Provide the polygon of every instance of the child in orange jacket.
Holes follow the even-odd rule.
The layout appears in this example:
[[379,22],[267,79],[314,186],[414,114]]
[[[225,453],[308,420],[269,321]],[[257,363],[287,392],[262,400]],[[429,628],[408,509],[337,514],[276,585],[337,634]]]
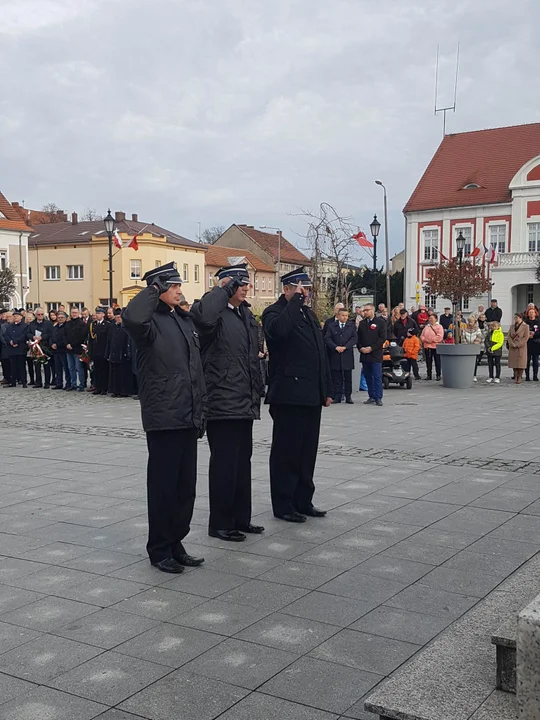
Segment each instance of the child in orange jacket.
[[420,340],[417,335],[417,329],[412,328],[407,331],[407,336],[404,340],[402,346],[404,350],[405,365],[405,369],[410,372],[412,370],[416,380],[420,380],[418,364],[418,356],[421,346]]

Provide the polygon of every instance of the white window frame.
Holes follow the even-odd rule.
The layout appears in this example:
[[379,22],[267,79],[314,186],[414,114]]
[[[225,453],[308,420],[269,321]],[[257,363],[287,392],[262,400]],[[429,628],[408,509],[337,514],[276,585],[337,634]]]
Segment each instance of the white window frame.
[[470,307],[470,298],[465,298],[464,296],[463,301],[463,310],[466,311],[464,310],[468,311]]
[[528,224],[528,248],[529,252],[540,252],[540,222],[532,222]]
[[[44,280],[49,281],[59,281],[61,278],[60,270],[60,266],[44,266],[45,274]],[[49,272],[54,271],[55,272]]]
[[474,231],[472,224],[466,224],[462,225],[454,225],[454,244],[461,231],[466,241],[464,248],[463,254],[464,258],[470,255],[475,246]]
[[5,270],[7,267],[7,252],[3,251],[1,252],[0,253],[0,270]]
[[182,278],[184,283],[190,282],[189,281],[189,267],[188,263],[183,263],[183,271]]
[[62,303],[60,301],[56,302],[47,302],[46,305],[47,314],[51,311],[58,311],[59,307]]
[[80,313],[85,306],[85,303],[81,302],[70,302],[68,303],[70,310],[70,311],[74,308],[78,309]]
[[259,279],[257,274],[255,274],[254,288],[256,292],[257,291],[259,290]]
[[155,263],[155,268],[157,268],[161,267],[162,263],[161,260],[156,260]]
[[433,263],[437,263],[439,260],[440,232],[440,228],[436,226],[434,227],[426,227],[422,229],[423,262]]
[[494,249],[499,253],[506,253],[506,244],[508,228],[508,224],[504,222],[502,223],[489,223],[487,227],[489,235],[489,246]]
[[209,288],[213,288],[214,286],[215,277],[213,273],[209,273],[208,280],[208,286]]
[[266,291],[266,279],[264,275],[261,280],[262,280],[262,291]]
[[[142,261],[139,259],[130,259],[130,280],[140,280],[142,277]],[[138,270],[134,269],[138,267]]]
[[197,264],[195,264],[194,267],[194,281],[195,283],[199,283],[200,281],[200,266]]
[[83,265],[67,265],[67,275],[66,280],[84,280],[84,269]]
[[271,277],[269,278],[268,279],[268,292],[271,293],[273,292],[273,281]]
[[435,310],[436,306],[437,296],[433,294],[426,293],[425,296],[424,305],[425,303],[426,308],[431,308]]

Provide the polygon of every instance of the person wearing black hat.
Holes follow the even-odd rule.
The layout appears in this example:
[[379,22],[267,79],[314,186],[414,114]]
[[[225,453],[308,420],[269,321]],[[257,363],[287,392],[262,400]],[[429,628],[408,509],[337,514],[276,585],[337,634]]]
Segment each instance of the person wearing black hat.
[[414,329],[418,332],[418,324],[409,316],[408,312],[405,308],[401,308],[399,312],[399,319],[394,324],[392,330],[395,338],[399,345],[402,345],[404,340],[407,338],[409,331]]
[[93,364],[93,373],[94,395],[106,395],[108,390],[108,383],[109,367],[106,355],[106,350],[109,324],[105,319],[106,308],[99,306],[95,309],[96,317],[96,321],[92,320],[89,327],[88,344],[88,352]]
[[502,315],[503,314],[502,309],[498,306],[498,302],[496,299],[492,299],[489,307],[485,313],[486,320],[488,323],[492,322],[496,322],[501,323]]
[[149,533],[147,549],[151,563],[163,572],[182,573],[185,566],[199,566],[204,560],[188,555],[182,543],[189,532],[196,492],[197,466],[197,439],[204,433],[206,392],[199,347],[199,339],[190,314],[180,309],[182,280],[173,261],[146,273],[143,278],[148,286],[129,302],[123,317],[124,324],[136,347],[139,388],[143,426],[147,436],[148,452],[147,486]]
[[259,355],[258,326],[246,300],[250,281],[247,264],[221,268],[216,274],[219,284],[192,306],[191,313],[201,336],[202,357],[208,395],[207,435],[210,448],[209,483],[210,516],[209,521],[209,535],[227,541],[243,541],[246,537],[245,533],[262,533],[265,528],[251,524],[251,466],[253,421],[260,419],[260,400],[263,389]]
[[290,522],[306,522],[306,516],[323,517],[327,512],[315,508],[312,501],[315,489],[313,478],[318,446],[322,406],[327,407],[332,403],[332,382],[326,349],[319,321],[307,303],[311,281],[303,267],[288,273],[281,278],[283,293],[276,302],[265,309],[262,318],[269,354],[269,373],[266,399],[274,422],[270,462],[270,479],[273,510],[275,516]]
[[114,322],[109,324],[106,351],[106,356],[109,366],[108,392],[114,397],[127,397],[134,394],[134,385],[132,367],[132,355],[133,345],[130,337],[122,324],[122,308],[114,308]]
[[13,323],[9,325],[6,331],[5,339],[7,344],[7,356],[10,360],[10,385],[5,387],[16,387],[17,383],[21,384],[23,388],[27,388],[26,359],[26,355],[28,350],[27,341],[27,327],[24,322],[20,310],[14,308],[13,315]]

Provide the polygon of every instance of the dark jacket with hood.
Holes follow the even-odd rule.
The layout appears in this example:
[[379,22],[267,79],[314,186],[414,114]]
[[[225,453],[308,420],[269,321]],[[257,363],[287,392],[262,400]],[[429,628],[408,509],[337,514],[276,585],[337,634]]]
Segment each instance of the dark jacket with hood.
[[260,419],[260,400],[263,389],[260,361],[258,357],[259,347],[259,332],[257,323],[250,310],[249,304],[245,302],[236,310],[229,306],[229,293],[222,287],[216,287],[191,306],[191,311],[196,327],[200,334],[202,358],[206,382],[208,401],[208,420]]
[[269,354],[269,373],[266,403],[278,405],[323,406],[333,393],[333,386],[326,349],[320,324],[314,312],[304,304],[304,296],[297,292],[289,302],[283,294],[276,302],[265,309],[262,318]]
[[136,347],[139,389],[143,426],[146,432],[167,430],[202,429],[204,424],[206,393],[200,354],[199,339],[190,314],[177,307],[172,310],[160,300],[158,290],[154,287],[147,287],[130,301],[123,315],[124,324]]

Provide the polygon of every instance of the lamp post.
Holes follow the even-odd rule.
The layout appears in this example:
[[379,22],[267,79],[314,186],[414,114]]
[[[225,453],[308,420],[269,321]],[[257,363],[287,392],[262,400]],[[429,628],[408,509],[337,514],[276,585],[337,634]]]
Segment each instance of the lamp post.
[[377,238],[379,234],[381,223],[377,220],[377,216],[375,213],[373,220],[370,225],[370,229],[373,240],[373,273],[374,277],[373,282],[373,304],[376,311],[377,307],[376,299],[377,291]]
[[[461,231],[460,232],[456,239],[457,254],[459,269],[459,289],[460,293],[459,302],[459,307],[460,313],[462,312],[463,296],[462,280],[463,272],[463,255],[466,241]],[[455,322],[457,342],[461,343],[461,327],[459,322]]]
[[112,240],[115,227],[115,220],[111,214],[111,211],[109,207],[108,213],[104,220],[105,229],[108,237],[108,262],[109,284],[109,306],[112,307],[113,303],[113,277],[112,254]]
[[278,275],[276,285],[276,297],[280,296],[279,295],[279,286],[281,275],[281,251],[282,235],[282,231],[280,228],[268,226],[258,226],[262,229],[266,229],[275,230],[278,236],[278,247],[277,270]]
[[387,306],[390,313],[391,307],[390,263],[389,250],[389,238],[388,221],[387,198],[387,191],[385,185],[380,180],[376,180],[375,183],[383,188],[384,196],[384,217],[385,239],[386,263],[386,284]]

